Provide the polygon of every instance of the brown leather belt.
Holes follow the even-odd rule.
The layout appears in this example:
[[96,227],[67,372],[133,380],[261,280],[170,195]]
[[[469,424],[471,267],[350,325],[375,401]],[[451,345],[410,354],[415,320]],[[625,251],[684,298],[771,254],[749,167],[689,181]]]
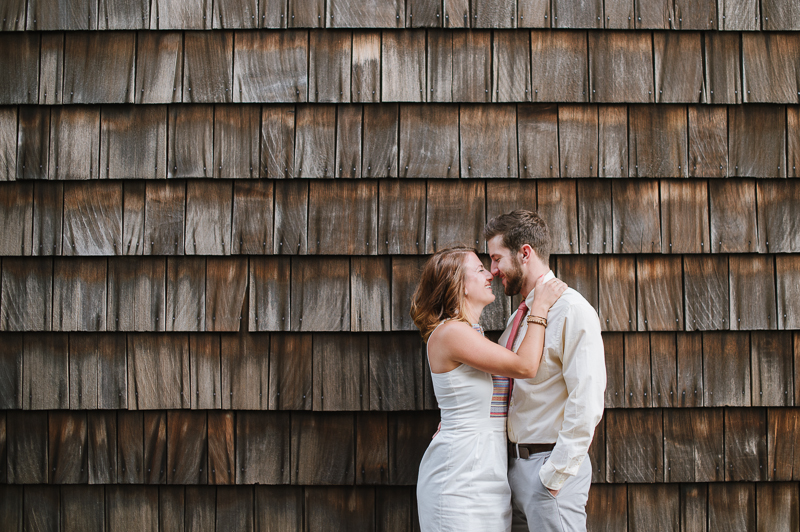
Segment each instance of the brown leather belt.
[[515,458],[526,459],[535,454],[553,451],[555,444],[517,444],[509,442],[508,445],[508,452],[509,458]]

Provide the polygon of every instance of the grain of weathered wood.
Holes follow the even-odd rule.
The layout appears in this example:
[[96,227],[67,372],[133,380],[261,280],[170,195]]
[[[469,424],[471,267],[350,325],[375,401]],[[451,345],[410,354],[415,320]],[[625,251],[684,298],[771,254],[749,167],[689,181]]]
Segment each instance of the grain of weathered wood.
[[565,0],[557,0],[552,3],[552,15],[553,19],[552,24],[552,28],[603,28],[603,3],[599,0],[582,0],[579,2],[572,2]]
[[793,329],[798,328],[798,322],[800,322],[800,312],[796,305],[799,297],[798,290],[800,286],[800,261],[796,255],[776,255],[775,260],[776,275],[777,285],[776,290],[778,318],[778,327],[782,329]]
[[[122,253],[126,255],[142,255],[146,246],[144,231],[145,220],[146,188],[147,183],[160,183],[156,181],[136,180],[123,182],[122,249]],[[183,231],[183,224],[181,224],[181,234]]]
[[742,33],[743,94],[745,102],[796,103],[800,100],[800,84],[797,77],[800,70],[791,57],[797,53],[800,43],[796,35],[789,33]]
[[135,51],[136,33],[131,32],[115,32],[112,40],[107,32],[70,32],[65,34],[63,103],[68,104],[103,103],[134,103],[135,63]]
[[427,36],[427,63],[426,96],[428,102],[453,102],[453,32],[445,30],[429,30]]
[[291,265],[289,257],[261,258],[254,257],[250,259],[249,302],[249,331],[274,331],[289,330],[291,325],[290,298]]
[[413,491],[405,487],[378,487],[376,490],[376,505],[375,509],[377,530],[384,532],[399,532],[408,530],[412,530],[412,520],[416,522],[417,518],[412,509],[412,501]]
[[793,363],[792,336],[790,332],[770,333],[753,331],[751,335],[751,364],[752,386],[752,406],[794,406]]
[[56,486],[50,486],[43,485],[39,486],[29,486],[24,488],[23,507],[23,514],[22,519],[26,529],[31,530],[57,531],[61,529],[60,516],[60,489]]
[[260,155],[259,136],[261,113],[259,107],[254,105],[242,105],[238,106],[216,106],[214,113],[214,177],[226,179],[243,178],[257,178],[259,174],[259,159]]
[[688,161],[690,177],[726,177],[728,173],[728,117],[727,108],[722,106],[688,106]]
[[269,32],[236,32],[233,65],[234,94],[233,101],[242,102],[306,102],[308,97],[308,31],[287,31]]
[[[518,177],[517,139],[516,128],[516,106],[499,104],[489,107],[477,104],[473,105],[467,104],[461,106],[459,120],[460,165],[462,177],[476,178],[481,177],[495,177],[514,178]],[[488,130],[492,131],[492,135],[485,135]]]
[[393,485],[414,485],[417,481],[419,464],[430,440],[436,432],[440,416],[434,411],[421,413],[417,412],[398,412],[388,415],[389,469],[389,482]]
[[565,256],[558,256],[557,271],[557,276],[585,297],[594,308],[598,308],[598,274],[597,257],[589,256]]
[[655,256],[651,257],[638,256],[637,261],[637,274],[638,330],[661,331],[683,329],[684,317],[683,309],[682,264],[680,257]]
[[370,334],[369,339],[369,392],[370,396],[369,409],[382,411],[405,410],[421,410],[423,405],[425,363],[424,345],[417,333],[396,333],[392,335],[382,334]]
[[[354,415],[350,413],[329,413],[322,415],[315,413],[294,412],[292,416],[291,427],[291,472],[293,484],[310,485],[318,485],[323,484],[332,485],[353,484],[355,480],[354,469],[355,436]],[[329,450],[324,457],[312,451],[324,445]]]
[[709,184],[711,247],[708,251],[715,252],[753,252],[758,250],[758,239],[756,217],[756,189],[752,180],[710,180]]
[[388,483],[389,470],[388,457],[388,430],[387,413],[357,413],[355,422],[356,438],[356,454],[355,458],[356,476],[356,483],[360,485],[366,484],[371,485]]
[[255,529],[260,532],[275,532],[279,531],[294,532],[301,532],[303,520],[303,488],[299,486],[255,486]]
[[269,398],[268,388],[269,384],[269,338],[265,335],[254,335],[245,333],[237,335],[223,335],[221,341],[221,355],[222,409],[228,409],[267,410]]
[[100,122],[100,177],[106,179],[159,179],[164,177],[167,160],[167,106],[153,105],[151,106],[103,107]]
[[48,424],[47,412],[24,412],[17,410],[8,410],[7,415],[7,475],[9,484],[40,484],[48,482],[48,457],[47,452],[48,442],[47,438]]
[[579,253],[577,214],[576,183],[574,180],[542,180],[537,183],[537,205],[538,211],[549,227],[552,243],[551,253]]
[[[4,335],[4,341],[0,346],[0,408],[6,410],[22,408],[23,380],[23,336],[19,334],[9,334]],[[4,462],[0,462],[0,467],[4,472],[7,466]]]
[[[6,416],[5,412],[0,417],[0,479],[4,484],[8,484],[7,473],[8,466],[7,461],[7,427]],[[7,507],[0,506],[0,516],[6,523],[10,520],[5,513]],[[9,496],[4,493],[3,494],[4,497]]]
[[673,6],[669,0],[662,0],[650,1],[634,0],[635,26],[638,29],[648,28],[659,29],[668,29],[670,26],[670,10]]
[[128,408],[132,409],[147,410],[159,408],[190,408],[190,364],[188,335],[177,334],[173,335],[155,334],[129,334],[128,341]]
[[290,442],[290,413],[256,412],[238,412],[236,416],[236,484],[288,484],[290,477],[290,464],[289,460]]
[[663,478],[662,410],[658,409],[629,409],[625,410],[611,410],[605,413],[606,424],[607,456],[606,475],[610,482],[646,483],[661,482]]
[[154,30],[177,29],[212,29],[212,2],[207,2],[200,0],[192,0],[176,3],[165,0],[155,0],[150,6],[150,28]]
[[5,331],[42,331],[51,330],[52,324],[52,304],[53,288],[52,284],[53,266],[52,261],[44,259],[4,258],[2,266],[2,300],[0,316],[0,328]]
[[21,31],[25,29],[26,19],[26,14],[27,2],[24,0],[12,0],[4,3],[0,8],[0,17],[2,17],[2,24],[0,24],[1,31]]
[[350,298],[352,307],[351,316],[350,330],[354,332],[359,331],[389,331],[391,326],[390,299],[391,260],[387,257],[351,257],[350,274]]
[[729,108],[729,175],[743,177],[786,177],[786,115],[784,106],[747,105],[749,106],[733,106]]
[[229,526],[233,529],[247,531],[253,530],[253,525],[254,493],[252,486],[222,486],[217,488],[216,507],[216,529],[222,529]]
[[776,483],[774,484],[756,484],[757,516],[757,526],[759,530],[778,529],[797,529],[800,525],[800,518],[798,518],[799,505],[797,485],[792,483]]
[[333,31],[311,30],[309,34],[309,102],[350,102],[352,32],[344,31]]
[[183,532],[184,526],[185,490],[184,486],[160,486],[158,489],[159,518],[158,529],[163,532]]
[[598,115],[597,106],[587,105],[560,105],[558,109],[558,122],[560,173],[562,177],[597,177],[598,173],[597,165],[598,157]]
[[209,105],[174,105],[169,107],[169,126],[167,154],[168,168],[167,178],[204,177],[211,177],[213,173],[213,138],[214,108]]
[[[591,60],[587,57],[587,31],[563,31],[555,32],[535,30],[531,32],[532,86],[531,100],[535,102],[583,102],[592,101],[589,97],[589,66],[597,59]],[[594,46],[593,42],[589,42],[589,50]]]
[[449,28],[470,28],[469,6],[469,0],[453,0],[444,3],[444,27]]
[[402,31],[386,31],[382,32],[381,57],[381,102],[401,101],[421,102],[426,101],[425,89],[426,57],[425,50],[426,32],[422,30],[406,30]]
[[336,106],[331,105],[302,105],[296,107],[295,162],[295,177],[335,177]]
[[124,260],[113,260],[109,262],[108,275],[108,306],[106,330],[111,331],[164,331],[166,326],[166,260],[162,258],[131,258]]
[[599,294],[599,301],[598,312],[603,330],[612,331],[631,331],[636,329],[635,323],[636,317],[635,286],[635,258],[630,256],[610,256],[608,257],[600,257],[598,261]]
[[687,334],[677,333],[677,391],[678,396],[676,404],[681,407],[699,407],[704,405],[703,358],[703,336],[699,334]]
[[453,32],[452,94],[452,101],[457,102],[492,102],[490,91],[492,87],[491,82],[492,67],[491,32],[487,31]]
[[700,32],[653,32],[653,42],[655,81],[655,101],[659,103],[694,102],[701,102],[703,95],[703,80],[702,44],[703,36]]
[[368,337],[364,335],[352,335],[316,334],[313,338],[313,409],[320,411],[365,410],[369,409],[369,380]]
[[526,32],[510,31],[493,31],[492,54],[492,101],[499,102],[531,101],[531,56],[530,35]]
[[312,334],[271,334],[270,339],[269,396],[269,409],[274,410],[312,410]]
[[39,58],[39,105],[62,104],[63,90],[64,47],[65,41],[63,32],[43,33],[41,39]]
[[108,484],[117,482],[117,473],[118,461],[117,450],[118,432],[117,413],[113,411],[91,411],[87,413],[88,425],[88,472],[90,484]]
[[337,105],[336,135],[335,176],[342,178],[361,178],[362,149],[361,142],[363,136],[362,127],[363,110],[361,105],[346,105]]
[[325,3],[321,0],[288,0],[288,12],[291,17],[289,20],[289,27],[317,27],[321,28],[326,27]]
[[167,411],[144,411],[143,418],[143,468],[144,482],[150,484],[165,484],[167,480],[167,438],[168,434],[167,419]]
[[63,184],[55,183],[37,182],[34,186],[33,209],[33,255],[61,255],[63,212]]
[[342,0],[333,0],[326,4],[327,27],[352,27],[357,28],[364,27],[393,28],[391,27],[403,28],[406,19],[405,3],[397,0],[372,0],[368,2],[353,3]]
[[762,3],[761,9],[763,18],[762,23],[763,30],[772,31],[776,30],[781,31],[795,31],[800,30],[800,11],[795,3],[785,0],[768,0]]
[[236,181],[233,188],[233,212],[231,252],[235,254],[247,254],[252,255],[271,254],[273,246],[273,183],[264,181]]
[[276,181],[275,186],[275,235],[273,252],[277,255],[293,255],[306,254],[308,249],[308,183],[303,181]]
[[260,21],[257,17],[259,9],[257,0],[249,0],[223,1],[215,0],[213,3],[213,29],[228,28],[256,28],[260,26]]
[[161,32],[141,31],[137,33],[136,46],[136,74],[134,99],[137,104],[146,104],[180,102],[182,93],[183,36],[181,32]]
[[[705,102],[715,104],[737,104],[742,103],[742,74],[740,56],[740,38],[736,33],[718,32],[706,32],[704,36],[705,70]],[[725,17],[720,9],[720,17]],[[721,18],[722,24],[725,24],[725,19]]]
[[617,485],[609,484],[607,485],[597,485],[590,489],[586,508],[588,527],[593,530],[626,531],[628,519],[627,508],[627,494],[628,486],[623,484]]
[[400,109],[399,170],[399,175],[403,177],[457,177],[459,173],[459,111],[457,106],[449,105],[402,105]]
[[53,330],[62,331],[106,331],[107,309],[107,260],[103,258],[83,258],[78,260],[64,259],[55,259],[53,270]]
[[687,117],[686,108],[682,106],[636,106],[629,106],[630,150],[629,177],[688,177],[687,145]]
[[377,31],[355,31],[352,36],[352,53],[350,81],[350,93],[352,102],[376,102],[380,101],[381,92],[380,87],[381,63],[381,33]]
[[305,513],[304,518],[307,530],[327,529],[333,531],[360,530],[370,530],[374,525],[375,515],[375,493],[373,488],[341,486],[326,488],[305,488]]
[[295,126],[295,106],[262,106],[260,177],[278,178],[294,176]]
[[677,388],[677,342],[676,335],[671,333],[650,333],[650,340],[652,404],[658,407],[673,407],[678,403],[676,394]]
[[773,252],[791,252],[800,249],[800,244],[798,232],[800,223],[800,212],[796,207],[800,198],[800,188],[795,186],[793,182],[780,180],[765,180],[756,182],[759,245],[762,250]]
[[4,181],[15,180],[17,173],[16,165],[17,153],[18,110],[14,107],[2,107],[0,110],[0,181]]
[[767,465],[767,432],[766,409],[762,408],[742,409],[725,408],[724,412],[725,432],[725,481],[764,481],[768,477],[765,469]]
[[1,183],[0,188],[0,225],[3,229],[3,233],[0,237],[0,254],[7,256],[31,255],[33,246],[33,205],[34,183]]
[[167,261],[167,317],[167,323],[166,330],[171,331],[203,331],[205,326],[205,293],[206,259],[190,257],[184,258],[174,258],[170,257]]
[[761,29],[759,13],[759,2],[752,0],[721,0],[718,4],[718,15],[721,19],[720,30],[738,30],[749,31]]
[[698,330],[712,330],[727,329],[730,325],[730,313],[728,257],[724,256],[701,257],[688,255],[683,257],[683,267],[685,327],[687,331]]
[[485,220],[485,188],[481,180],[454,182],[429,180],[427,184],[426,237],[425,249],[428,254],[453,245],[465,245],[481,250],[486,246],[482,231]]
[[105,512],[108,529],[122,529],[127,528],[139,530],[143,532],[158,532],[158,491],[146,486],[106,486],[105,491]]
[[615,102],[648,103],[654,102],[653,87],[653,58],[651,33],[618,32],[591,32],[588,37],[589,61],[589,87],[591,91],[591,102]]
[[88,482],[87,423],[87,417],[85,412],[54,411],[48,414],[48,444],[49,484],[83,484]]
[[661,232],[659,216],[659,184],[656,180],[648,181],[616,180],[612,182],[613,240],[613,252],[618,253],[657,253],[662,251]]
[[723,410],[706,408],[694,409],[684,409],[664,409],[664,462],[666,482],[720,482],[724,480],[724,451]]
[[558,122],[557,107],[553,105],[528,105],[522,104],[517,106],[517,120],[519,155],[519,167],[520,177],[526,178],[533,177],[559,177],[559,164],[558,153]]
[[216,504],[217,488],[210,486],[187,486],[185,490],[185,502],[184,519],[185,529],[190,531],[199,530],[215,530]]
[[[646,333],[632,333],[624,335],[624,407],[629,408],[648,408],[653,406],[653,397],[651,385],[651,368],[650,335]],[[617,445],[610,442],[609,445]]]
[[13,486],[4,484],[0,486],[0,517],[9,529],[17,532],[22,530],[23,522],[23,486]]
[[208,411],[208,465],[208,484],[234,484],[235,474],[235,446],[234,411]]
[[426,186],[425,182],[420,180],[385,180],[379,182],[378,199],[378,234],[377,251],[381,254],[417,254],[421,251],[420,242],[424,243],[425,230]]
[[628,175],[628,106],[620,105],[615,106],[605,105],[598,108],[599,116],[598,177],[623,177]]
[[117,482],[121,484],[140,484],[144,482],[144,431],[143,412],[121,411],[117,415]]
[[202,334],[190,334],[189,339],[191,378],[191,409],[217,409],[221,407],[221,378],[220,339],[218,335]]
[[148,181],[145,188],[144,225],[144,249],[153,255],[178,255],[183,254],[184,246],[184,228],[186,197],[186,183],[182,181],[172,181],[160,182]]
[[127,395],[125,377],[125,336],[121,335],[87,333],[70,335],[69,346],[69,373],[70,409],[84,409],[113,408],[119,406],[124,406],[123,397]]
[[62,530],[66,532],[91,531],[99,531],[104,530],[105,517],[104,512],[104,488],[100,486],[73,486],[61,489],[61,512],[60,517]]
[[309,193],[309,230],[308,237],[310,254],[349,254],[368,255],[377,253],[377,233],[378,183],[374,181],[326,181],[311,181]]
[[662,253],[702,253],[710,251],[709,238],[708,188],[706,181],[683,181],[661,180],[660,185],[661,227],[663,240]]
[[[30,179],[48,179],[48,156],[50,136],[50,108],[41,106],[22,106],[19,108],[18,123],[16,130],[16,172],[15,176],[17,180]],[[5,172],[8,180],[12,179],[10,169]]]
[[[101,175],[99,164],[101,120],[100,107],[52,107],[51,112],[50,127],[49,174],[48,178],[52,180],[73,179],[98,179]],[[104,178],[109,174],[105,173]]]
[[197,411],[176,410],[167,412],[167,484],[206,484],[208,477],[208,425],[206,411]]
[[790,481],[798,477],[800,463],[800,442],[798,438],[800,434],[799,427],[798,409],[784,408],[770,408],[767,412],[767,453],[768,459],[767,478],[771,481]]
[[64,226],[62,242],[63,255],[114,255],[122,253],[122,182],[64,183]]
[[523,209],[534,211],[537,209],[537,182],[529,180],[487,180],[486,185],[486,219],[490,220],[496,216],[518,209]]
[[188,255],[225,255],[230,254],[231,246],[231,229],[233,205],[233,182],[228,180],[222,181],[197,181],[191,180],[187,182],[186,195],[185,252]]
[[635,25],[634,7],[634,3],[627,0],[605,0],[603,8],[605,17],[604,26],[607,29],[634,29]]
[[642,484],[628,487],[628,508],[629,530],[633,532],[649,530],[653,527],[665,530],[678,530],[680,518],[680,487],[672,484]]
[[729,259],[730,279],[730,318],[732,330],[744,330],[777,329],[776,289],[774,275],[774,264],[772,256],[758,255],[731,255]]
[[743,333],[727,332],[708,332],[703,334],[703,364],[704,406],[751,406],[750,342],[749,335]]
[[234,55],[233,51],[234,41],[234,34],[230,31],[208,32],[184,32],[183,96],[181,101],[202,103],[215,102],[234,102],[232,92],[233,85]]
[[244,258],[207,258],[206,275],[206,331],[239,331],[243,325],[245,297],[247,285],[247,274],[248,264]]
[[411,299],[418,283],[424,265],[427,257],[414,257],[392,256],[392,293],[391,297],[392,305],[392,331],[415,331],[416,329],[410,317]]
[[592,482],[596,484],[605,483],[605,474],[606,470],[605,459],[606,454],[605,443],[605,423],[602,419],[595,428],[594,435],[589,449],[587,453],[591,461],[592,471]]
[[39,102],[38,85],[39,57],[39,35],[34,33],[5,33],[0,38],[0,48],[7,51],[0,60],[0,68],[5,74],[0,82],[0,104],[35,104]]

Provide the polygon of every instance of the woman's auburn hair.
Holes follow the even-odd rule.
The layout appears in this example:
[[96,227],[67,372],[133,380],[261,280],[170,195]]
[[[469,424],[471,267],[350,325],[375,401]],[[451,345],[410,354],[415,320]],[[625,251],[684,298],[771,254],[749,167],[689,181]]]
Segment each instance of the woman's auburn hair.
[[474,248],[459,246],[440,250],[429,258],[422,270],[419,284],[416,289],[412,298],[410,314],[423,339],[427,343],[429,336],[440,322],[446,320],[456,320],[470,323],[468,318],[464,286],[465,282],[465,264],[467,255],[471,253],[478,254]]

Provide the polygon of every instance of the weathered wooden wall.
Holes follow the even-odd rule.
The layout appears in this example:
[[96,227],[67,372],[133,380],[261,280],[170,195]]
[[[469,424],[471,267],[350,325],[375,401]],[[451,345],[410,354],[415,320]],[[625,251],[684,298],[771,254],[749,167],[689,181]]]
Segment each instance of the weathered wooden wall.
[[[427,254],[458,242],[486,251],[481,229],[488,218],[516,207],[539,208],[554,232],[553,269],[597,308],[604,330],[608,377],[605,412],[591,450],[594,472],[588,511],[591,530],[798,530],[800,526],[800,180],[800,9],[793,0],[485,0],[431,1],[259,0],[8,0],[0,4],[0,528],[4,530],[342,530],[409,531],[417,529],[414,486],[419,460],[439,419],[422,345],[408,315],[409,299]],[[483,317],[489,331],[501,331],[514,303],[501,293]]]

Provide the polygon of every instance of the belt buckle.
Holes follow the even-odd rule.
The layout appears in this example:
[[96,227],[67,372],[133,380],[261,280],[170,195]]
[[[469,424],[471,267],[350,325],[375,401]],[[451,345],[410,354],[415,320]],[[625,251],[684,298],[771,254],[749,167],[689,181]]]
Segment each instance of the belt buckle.
[[515,442],[514,447],[517,460],[518,459],[528,459],[530,456],[529,450],[525,447],[523,446],[520,450],[520,444]]

